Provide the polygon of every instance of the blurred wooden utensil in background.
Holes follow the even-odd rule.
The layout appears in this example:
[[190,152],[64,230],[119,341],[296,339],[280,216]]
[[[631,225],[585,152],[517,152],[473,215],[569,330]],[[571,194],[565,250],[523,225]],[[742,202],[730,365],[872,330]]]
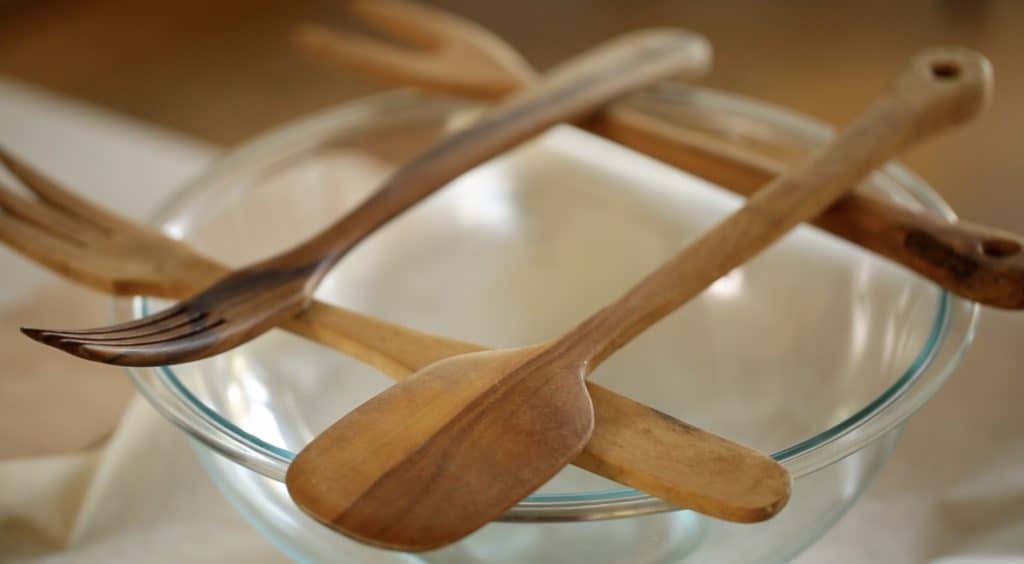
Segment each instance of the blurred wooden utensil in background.
[[[376,31],[407,43],[404,47],[358,35],[313,25],[302,27],[295,35],[297,45],[316,59],[338,67],[375,76],[393,83],[490,101],[529,84],[535,77],[525,60],[511,46],[485,28],[456,15],[405,0],[351,0],[344,5],[348,11]],[[814,224],[901,264],[953,292],[986,305],[1014,309],[1024,308],[1024,238],[998,229],[961,221],[953,221],[891,201],[853,192],[815,218]],[[614,104],[583,125],[594,132],[739,193],[748,196],[783,171],[776,163],[713,142],[637,111],[628,98]]]

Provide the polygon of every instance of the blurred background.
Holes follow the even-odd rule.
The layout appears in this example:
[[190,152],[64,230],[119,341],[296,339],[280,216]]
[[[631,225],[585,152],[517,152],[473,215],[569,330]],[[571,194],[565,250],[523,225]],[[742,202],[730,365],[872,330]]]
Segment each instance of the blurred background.
[[[1024,232],[1024,191],[1016,190],[1024,116],[1018,105],[1024,98],[1024,78],[1017,72],[1024,49],[1024,2],[1013,0],[863,0],[852,2],[730,0],[685,2],[677,0],[522,0],[514,2],[467,0],[433,0],[435,4],[482,23],[513,44],[536,66],[543,69],[608,37],[637,28],[664,25],[688,27],[712,39],[717,62],[705,84],[795,108],[832,123],[842,124],[883,87],[909,54],[927,45],[956,43],[978,48],[993,61],[998,79],[993,109],[964,131],[914,152],[906,160],[939,190],[964,217]],[[222,145],[232,145],[290,119],[385,87],[362,77],[330,71],[307,61],[289,46],[289,31],[304,20],[349,26],[340,8],[344,0],[180,0],[173,2],[114,0],[0,0],[0,73]]]
[[[620,33],[649,26],[682,26],[706,35],[714,45],[716,65],[704,84],[798,110],[841,126],[885,87],[913,52],[937,44],[960,44],[978,49],[994,62],[996,81],[994,102],[989,112],[961,130],[916,149],[904,158],[965,218],[1024,234],[1024,191],[1018,188],[1024,172],[1024,77],[1020,73],[1024,44],[1024,2],[1017,0],[890,0],[766,2],[762,0],[521,0],[514,2],[467,0],[423,0],[479,22],[513,44],[538,68],[544,69],[581,50]],[[222,149],[305,114],[389,87],[363,77],[322,68],[292,50],[288,36],[297,24],[309,21],[348,27],[341,0],[0,0],[0,83],[22,83],[169,130]],[[1024,440],[1019,411],[987,408],[1001,394],[1020,390],[1022,315],[986,310],[975,345],[958,373],[909,425],[896,455],[864,501],[802,561],[920,561],[949,549],[957,538],[994,529],[1015,519],[1024,528]],[[0,461],[95,444],[115,423],[132,390],[120,370],[77,362],[42,351],[11,330],[0,336],[5,370],[0,376],[0,415],[14,413],[19,424],[0,425]],[[77,308],[81,326],[105,314],[106,300],[50,283],[49,289],[3,314],[5,327],[47,321],[39,315],[39,304],[54,305],[51,326]],[[135,210],[124,202],[156,201],[163,196],[142,193],[152,184],[132,171],[111,171],[123,154],[117,151],[104,163],[72,162],[78,185],[104,186],[131,177],[115,207]],[[1012,476],[981,493],[982,503],[956,506],[956,486],[974,483],[978,470],[1015,469]],[[167,167],[145,169],[149,176],[167,176],[165,185],[181,184],[166,171],[192,171],[178,162],[198,162],[179,154],[168,156]],[[97,426],[66,422],[70,406],[86,406],[103,417]],[[0,140],[19,150],[12,111],[0,118]],[[5,522],[0,494],[0,562],[4,540],[27,538]],[[197,498],[214,496],[205,480],[187,483]],[[972,464],[950,465],[948,448]],[[1009,543],[1024,554],[1019,527]],[[871,526],[893,530],[893,535],[871,534]],[[851,548],[858,558],[842,560],[842,548]],[[119,506],[113,512],[135,521],[133,514]],[[996,447],[982,448],[977,437],[987,437]],[[78,433],[61,443],[53,437],[68,432]],[[64,140],[64,146],[82,147],[82,140]],[[41,391],[29,391],[25,384],[45,384]],[[226,508],[223,521],[238,518]]]

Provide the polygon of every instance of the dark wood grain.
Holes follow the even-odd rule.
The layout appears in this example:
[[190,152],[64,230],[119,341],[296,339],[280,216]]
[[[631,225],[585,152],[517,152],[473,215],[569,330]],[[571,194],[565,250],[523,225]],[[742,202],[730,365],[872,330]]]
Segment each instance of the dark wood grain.
[[932,49],[913,58],[893,87],[830,143],[800,167],[775,179],[738,210],[634,286],[629,292],[554,341],[526,348],[460,355],[434,363],[367,402],[330,427],[295,457],[285,479],[291,496],[311,515],[346,535],[387,548],[422,551],[454,542],[495,518],[548,479],[581,452],[590,436],[592,406],[584,387],[584,378],[620,347],[799,224],[825,210],[869,172],[913,144],[977,115],[987,104],[991,87],[990,67],[982,55],[965,49]]
[[461,174],[559,122],[583,119],[610,101],[640,87],[676,74],[707,69],[709,55],[705,39],[687,32],[662,30],[635,33],[588,52],[487,114],[471,128],[455,133],[402,167],[354,211],[309,240],[288,251],[235,272],[174,307],[172,315],[162,311],[115,330],[109,327],[80,331],[22,330],[31,338],[88,360],[127,366],[149,366],[179,363],[208,357],[245,343],[300,312],[307,306],[318,283],[334,264],[369,234]]

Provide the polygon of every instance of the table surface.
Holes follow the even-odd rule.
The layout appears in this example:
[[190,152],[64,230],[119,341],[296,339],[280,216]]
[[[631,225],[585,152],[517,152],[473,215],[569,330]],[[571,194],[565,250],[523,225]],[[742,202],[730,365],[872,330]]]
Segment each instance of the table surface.
[[[233,143],[260,130],[323,105],[370,91],[374,85],[351,77],[328,76],[294,58],[282,44],[283,29],[301,17],[340,19],[325,3],[258,3],[266,10],[245,10],[241,2],[215,3],[199,18],[203,3],[193,0],[159,5],[95,0],[72,2],[43,0],[0,4],[0,72],[71,95],[55,99],[9,79],[0,84],[0,144],[47,166],[49,172],[132,217],[143,217],[159,199],[202,166],[218,144]],[[903,2],[882,13],[881,3],[762,3],[731,1],[712,3],[637,2],[628,13],[609,0],[594,2],[572,34],[561,35],[580,2],[559,3],[533,27],[525,25],[541,2],[525,2],[518,9],[451,0],[443,2],[499,30],[542,67],[617,31],[656,22],[686,25],[710,35],[716,44],[717,69],[709,84],[776,101],[840,124],[865,103],[917,47],[940,42],[966,43],[987,52],[997,68],[996,100],[991,112],[965,130],[914,152],[908,159],[966,217],[1024,233],[1024,193],[1016,186],[1024,116],[1016,107],[1024,94],[1024,78],[1014,70],[1014,56],[1024,45],[1024,2]],[[0,341],[7,365],[0,373],[0,413],[37,418],[34,423],[13,427],[0,420],[0,486],[0,559],[28,527],[44,531],[47,542],[20,553],[46,555],[57,561],[131,561],[132,555],[160,554],[168,561],[282,560],[217,497],[188,452],[185,440],[140,403],[131,410],[134,431],[121,426],[104,446],[61,457],[28,456],[94,441],[130,395],[120,372],[42,359],[19,338]],[[801,557],[802,562],[965,562],[991,555],[1024,560],[1024,421],[1015,402],[1024,392],[1019,366],[1024,365],[1024,315],[986,310],[974,345],[956,375],[910,423],[894,456],[868,493],[826,537]],[[2,250],[0,264],[13,297],[0,305],[5,325],[39,317],[45,303],[54,317],[73,311],[84,318],[102,314],[102,297],[70,287]],[[200,525],[182,525],[182,510],[156,514],[145,504],[142,484],[122,462],[124,456],[137,456],[172,485],[162,494],[205,505],[231,542],[209,544],[210,552],[195,550],[194,542],[208,540]],[[105,416],[65,434],[65,444],[39,442],[54,429],[68,431],[57,414],[84,402]],[[27,383],[47,378],[48,402],[42,404]],[[112,476],[137,486],[135,497],[111,485]],[[80,383],[86,369],[91,386],[58,387],[58,378]],[[142,515],[153,523],[148,533],[130,525]],[[116,108],[117,112],[102,111],[75,100]],[[55,548],[72,540],[70,551]]]

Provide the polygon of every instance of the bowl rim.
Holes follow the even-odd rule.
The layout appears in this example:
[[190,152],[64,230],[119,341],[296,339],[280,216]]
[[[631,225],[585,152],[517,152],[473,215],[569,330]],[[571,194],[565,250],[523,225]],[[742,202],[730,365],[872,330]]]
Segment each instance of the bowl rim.
[[[825,430],[772,454],[797,479],[844,458],[897,427],[931,397],[952,373],[973,339],[980,306],[941,289],[938,296],[934,320],[924,346],[901,376],[869,403]],[[280,159],[280,148],[287,145],[293,152],[314,146],[334,132],[387,108],[407,108],[415,104],[452,103],[403,89],[376,94],[330,108],[263,134],[220,158],[158,206],[148,223],[163,229],[176,211],[207,187],[254,161]],[[195,396],[176,376],[172,367],[128,368],[135,385],[157,411],[206,447],[273,480],[282,481],[294,453],[242,430]],[[631,488],[621,488],[569,494],[533,494],[506,513],[502,521],[568,521],[626,517],[681,509],[660,499]],[[664,84],[640,94],[663,102],[688,104],[707,112],[719,111],[733,117],[753,120],[816,144],[833,137],[834,129],[817,120],[794,111],[738,95],[693,85]],[[875,173],[870,182],[894,184],[928,210],[951,220],[957,219],[949,205],[919,177],[897,163],[890,163]],[[130,299],[130,310],[133,317],[147,314],[153,302],[143,296]],[[115,318],[124,320],[125,300],[115,300]],[[153,381],[162,384],[163,390],[151,388]],[[460,102],[462,107],[470,108],[476,105]]]

